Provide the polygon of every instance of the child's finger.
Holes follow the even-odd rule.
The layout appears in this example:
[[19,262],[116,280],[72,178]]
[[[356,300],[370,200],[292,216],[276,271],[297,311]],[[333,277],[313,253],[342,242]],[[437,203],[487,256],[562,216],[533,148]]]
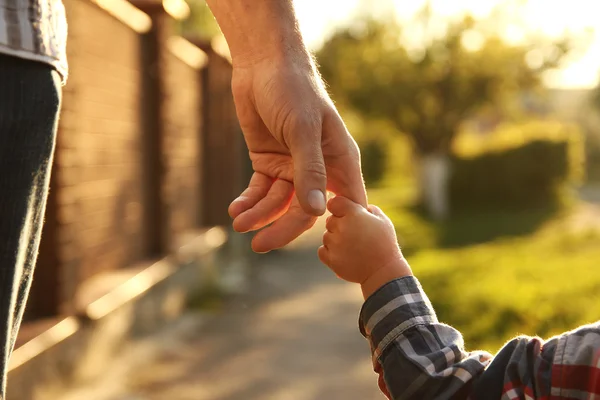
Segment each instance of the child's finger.
[[325,246],[320,246],[318,250],[318,256],[322,263],[328,266],[329,266],[329,252]]
[[323,235],[322,241],[324,246],[329,250],[330,247],[333,243],[332,233],[328,231],[326,231]]
[[343,217],[347,215],[356,211],[360,211],[362,208],[361,206],[344,197],[340,196],[336,196],[328,202],[327,209],[336,217]]
[[332,232],[332,233],[337,231],[337,227],[339,222],[339,219],[336,217],[332,215],[326,219],[326,227],[327,231]]
[[387,217],[383,211],[377,206],[373,205],[369,205],[368,207],[368,211],[372,213],[374,215],[380,217]]

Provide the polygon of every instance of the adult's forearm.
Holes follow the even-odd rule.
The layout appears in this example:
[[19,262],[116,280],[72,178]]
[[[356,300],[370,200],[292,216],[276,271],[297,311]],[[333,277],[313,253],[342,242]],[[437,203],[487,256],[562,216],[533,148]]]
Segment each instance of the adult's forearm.
[[304,60],[311,60],[303,42],[291,0],[206,0],[222,30],[229,45],[234,65],[246,65],[267,59],[274,59],[291,56]]

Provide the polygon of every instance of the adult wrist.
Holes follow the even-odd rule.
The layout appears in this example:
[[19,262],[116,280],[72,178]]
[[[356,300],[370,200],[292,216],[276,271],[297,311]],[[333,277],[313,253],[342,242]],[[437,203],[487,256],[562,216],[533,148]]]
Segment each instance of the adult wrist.
[[396,259],[377,270],[362,283],[361,284],[361,289],[365,300],[367,299],[380,288],[393,280],[413,275],[411,268],[405,258],[401,254]]
[[206,0],[212,11],[228,43],[234,67],[248,67],[267,60],[276,60],[292,57],[310,60],[310,56],[304,44],[295,14],[292,0]]
[[296,45],[288,44],[274,45],[258,49],[246,49],[242,51],[232,52],[232,64],[234,68],[243,69],[264,65],[291,64],[309,69],[315,69],[313,60],[311,55],[302,43]]

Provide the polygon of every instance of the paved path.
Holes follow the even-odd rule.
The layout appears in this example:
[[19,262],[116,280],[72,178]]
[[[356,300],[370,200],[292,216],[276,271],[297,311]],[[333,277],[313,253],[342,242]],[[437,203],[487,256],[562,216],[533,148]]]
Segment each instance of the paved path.
[[582,201],[580,206],[576,213],[572,216],[572,226],[577,230],[597,230],[600,226],[600,184],[589,184],[579,189],[579,196]]
[[600,205],[600,184],[596,183],[594,184],[588,184],[583,187],[579,190],[579,194],[582,200],[589,203]]
[[[60,400],[79,400],[83,398],[97,400],[357,400],[383,399],[376,386],[376,377],[371,369],[367,344],[357,331],[357,317],[362,301],[358,288],[340,281],[317,260],[316,251],[323,229],[321,220],[319,226],[301,238],[288,249],[258,258],[256,273],[246,293],[234,299],[218,314],[209,316],[188,315],[176,326],[141,343],[107,371],[106,379],[91,387],[84,387],[62,396]],[[579,218],[584,226],[600,218],[600,188],[587,189],[581,193],[586,204]]]
[[[263,256],[249,291],[233,300],[217,315],[208,317],[194,327],[182,330],[186,333],[166,339],[156,338],[151,345],[154,355],[133,371],[118,372],[116,378],[110,378],[112,386],[117,379],[121,388],[104,397],[95,389],[87,388],[95,399],[124,400],[327,400],[382,399],[377,389],[376,376],[372,371],[367,344],[357,330],[357,317],[362,300],[358,288],[340,281],[317,260],[316,247],[322,231],[318,228],[310,234],[306,235],[290,249]],[[82,398],[84,392],[77,392],[71,398]]]

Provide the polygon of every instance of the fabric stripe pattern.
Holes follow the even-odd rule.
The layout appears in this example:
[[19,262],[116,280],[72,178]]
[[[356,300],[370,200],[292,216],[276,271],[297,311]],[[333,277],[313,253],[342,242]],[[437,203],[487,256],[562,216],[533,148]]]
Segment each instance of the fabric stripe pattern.
[[360,330],[370,343],[373,359],[374,370],[379,376],[379,387],[389,399],[397,400],[420,399],[465,399],[469,400],[490,399],[513,400],[600,399],[600,322],[584,326],[544,342],[539,338],[522,336],[509,341],[495,357],[484,351],[466,352],[462,335],[455,329],[438,321],[431,304],[417,279],[411,276],[393,281],[383,286],[366,301],[360,313],[359,324]]
[[63,84],[67,81],[68,67],[66,56],[67,24],[65,10],[61,0],[0,0],[0,53],[6,55],[28,60],[36,61],[48,64],[55,68],[61,76]]

